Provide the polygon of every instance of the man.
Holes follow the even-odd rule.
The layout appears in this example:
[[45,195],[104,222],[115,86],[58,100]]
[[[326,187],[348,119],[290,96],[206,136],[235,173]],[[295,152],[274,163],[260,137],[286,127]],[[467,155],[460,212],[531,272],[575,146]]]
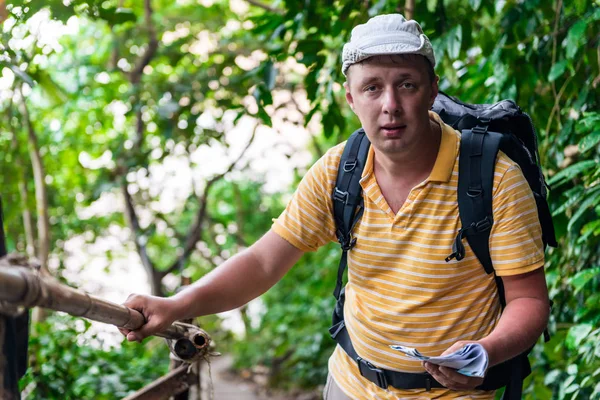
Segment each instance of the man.
[[[390,343],[418,348],[425,355],[438,355],[451,352],[470,342],[477,342],[487,351],[490,367],[522,353],[533,344],[545,328],[549,312],[548,295],[543,270],[544,258],[540,226],[532,193],[518,166],[501,153],[497,160],[494,183],[494,223],[490,238],[490,249],[495,271],[503,280],[507,305],[502,313],[493,276],[487,275],[469,247],[465,259],[448,263],[444,261],[460,226],[456,196],[460,134],[442,122],[438,115],[429,111],[438,92],[438,80],[433,71],[435,60],[431,45],[418,23],[395,14],[378,16],[355,28],[343,52],[346,100],[359,119],[372,145],[361,180],[365,212],[353,232],[358,242],[349,253],[348,264],[349,271],[344,312],[347,330],[357,353],[379,368],[414,373],[427,372],[446,389],[423,389],[382,388],[362,376],[355,361],[338,345],[329,362],[330,374],[325,392],[326,399],[469,398],[492,399],[495,393],[475,389],[484,380],[463,375],[452,369],[416,362],[390,349]],[[124,332],[129,340],[139,340],[166,327],[174,320],[220,312],[238,307],[265,292],[289,270],[305,251],[312,251],[336,238],[331,196],[344,143],[333,148],[311,168],[300,184],[294,197],[268,233],[248,249],[228,261],[186,290],[168,299],[133,295],[125,304],[142,312],[148,321],[138,332]]]

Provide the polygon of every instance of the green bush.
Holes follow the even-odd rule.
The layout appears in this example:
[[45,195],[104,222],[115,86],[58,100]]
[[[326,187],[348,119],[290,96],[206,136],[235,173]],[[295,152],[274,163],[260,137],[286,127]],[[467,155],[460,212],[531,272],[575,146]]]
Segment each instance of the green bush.
[[154,338],[142,343],[125,343],[120,347],[111,347],[104,350],[102,340],[97,337],[85,335],[91,325],[89,321],[55,313],[44,322],[33,326],[33,334],[29,342],[30,367],[20,382],[20,388],[27,393],[23,400],[59,399],[64,400],[74,400],[93,399],[97,400],[122,398],[146,385],[167,372],[169,364],[169,353],[168,348],[162,339]]

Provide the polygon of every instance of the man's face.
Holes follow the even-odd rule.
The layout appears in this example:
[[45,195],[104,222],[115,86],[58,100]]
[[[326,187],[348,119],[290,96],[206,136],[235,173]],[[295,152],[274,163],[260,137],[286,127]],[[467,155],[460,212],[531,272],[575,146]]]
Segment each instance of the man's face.
[[369,139],[377,151],[394,158],[417,154],[431,142],[429,117],[428,113],[438,93],[437,76],[432,83],[427,71],[427,63],[423,56],[404,57],[394,56],[384,56],[351,66],[348,71],[348,80],[345,84],[347,101],[358,117]]

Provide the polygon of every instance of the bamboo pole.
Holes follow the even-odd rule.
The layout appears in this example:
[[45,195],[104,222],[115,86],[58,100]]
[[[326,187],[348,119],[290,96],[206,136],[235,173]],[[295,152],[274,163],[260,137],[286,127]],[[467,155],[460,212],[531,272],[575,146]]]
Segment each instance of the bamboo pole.
[[198,375],[194,373],[189,372],[189,366],[183,365],[173,370],[166,375],[158,379],[123,399],[121,400],[167,400],[188,390],[190,387],[198,382]]
[[[11,259],[3,258],[0,262],[0,314],[14,315],[25,309],[37,306],[64,312],[73,315],[133,330],[139,329],[145,322],[143,315],[136,310],[101,299],[65,285],[50,277],[43,277],[30,268],[20,265],[15,265]],[[192,325],[175,322],[167,329],[154,335],[175,341],[168,344],[174,354],[184,361],[196,360],[207,354],[211,338],[205,331]]]

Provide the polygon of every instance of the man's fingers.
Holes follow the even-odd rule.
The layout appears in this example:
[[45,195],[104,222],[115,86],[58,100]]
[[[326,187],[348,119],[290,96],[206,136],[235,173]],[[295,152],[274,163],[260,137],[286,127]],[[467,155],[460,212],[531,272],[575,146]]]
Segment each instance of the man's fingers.
[[442,356],[453,353],[463,347],[467,342],[459,341],[455,343],[443,352],[441,355]]
[[130,341],[138,341],[140,342],[147,337],[154,335],[158,332],[162,331],[166,329],[165,323],[161,321],[157,321],[156,317],[148,319],[148,322],[137,330],[128,333],[127,338]]
[[137,333],[136,335],[136,332],[132,331],[128,333],[126,337],[128,341],[133,342],[133,341],[140,342],[141,342],[143,338],[139,337]]
[[441,366],[438,369],[441,374],[442,374],[452,381],[463,385],[467,385],[469,383],[470,377],[464,375],[459,373],[456,370]]
[[142,312],[143,309],[145,304],[144,297],[140,295],[136,294],[130,294],[127,298],[123,305],[129,308],[131,308],[136,310]]
[[467,345],[472,343],[476,343],[476,341],[466,341],[462,340],[464,341],[459,341],[455,343],[443,352],[441,355],[442,356],[446,355],[451,354],[459,350],[463,347]]
[[122,335],[127,336],[130,331],[131,333],[131,330],[124,328],[119,327],[117,328]]
[[[437,381],[445,387],[452,390],[471,390],[482,383],[482,379],[467,377],[449,368],[437,366],[437,365],[425,362],[423,365],[428,373]],[[446,371],[442,372],[442,367]]]

